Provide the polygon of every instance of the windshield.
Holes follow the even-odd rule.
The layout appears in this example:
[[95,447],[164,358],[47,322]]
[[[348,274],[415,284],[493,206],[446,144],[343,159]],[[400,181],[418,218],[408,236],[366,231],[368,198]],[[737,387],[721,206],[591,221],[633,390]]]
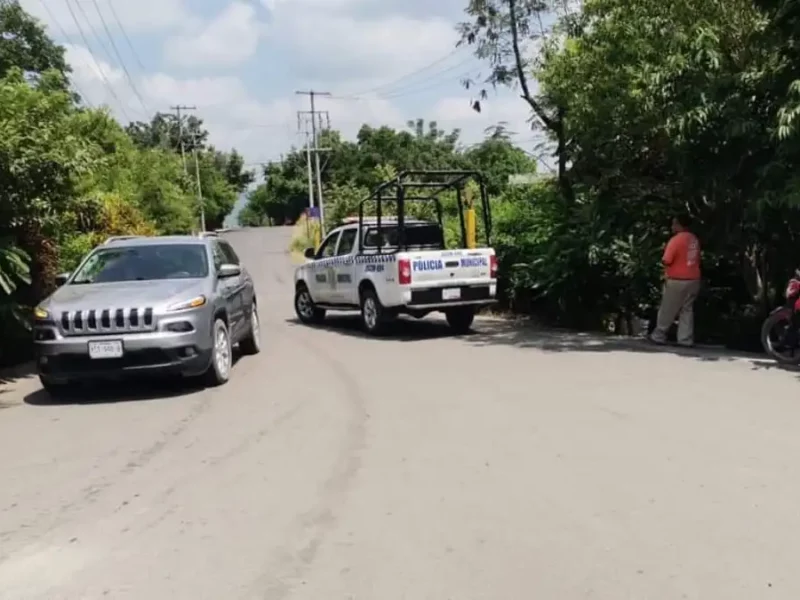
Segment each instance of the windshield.
[[[432,247],[438,249],[443,248],[444,242],[441,228],[435,224],[405,224],[405,237],[406,245],[410,247]],[[396,247],[399,243],[399,228],[395,225],[381,225],[380,234],[377,228],[368,229],[363,243],[366,248],[382,246],[387,247]],[[380,244],[382,237],[384,243]]]
[[102,248],[94,252],[76,274],[71,283],[78,284],[177,279],[205,278],[208,274],[209,270],[205,246],[201,244],[164,244],[106,248]]

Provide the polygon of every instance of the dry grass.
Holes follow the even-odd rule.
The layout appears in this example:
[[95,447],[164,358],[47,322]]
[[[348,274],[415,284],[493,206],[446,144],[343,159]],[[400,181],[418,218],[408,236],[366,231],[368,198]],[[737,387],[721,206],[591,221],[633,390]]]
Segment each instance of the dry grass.
[[307,248],[312,247],[316,247],[316,236],[319,231],[319,223],[315,220],[310,220],[303,214],[293,227],[292,234],[289,246],[289,250],[292,255],[298,254],[302,257],[303,251]]

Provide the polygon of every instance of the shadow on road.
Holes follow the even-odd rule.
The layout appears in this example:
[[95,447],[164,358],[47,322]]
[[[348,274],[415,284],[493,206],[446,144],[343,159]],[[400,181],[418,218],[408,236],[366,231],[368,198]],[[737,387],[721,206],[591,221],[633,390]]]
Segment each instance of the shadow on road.
[[[343,315],[328,315],[323,323],[315,326],[304,325],[296,318],[290,318],[285,321],[292,325],[323,329],[350,336],[373,340],[382,339],[406,342],[453,337],[454,335],[446,323],[428,319],[399,318],[387,325],[386,332],[378,338],[372,337],[363,331],[360,316],[345,314]],[[472,333],[465,337],[476,335]]]
[[42,388],[36,390],[28,394],[23,398],[23,402],[28,405],[41,407],[54,406],[100,404],[127,402],[151,401],[172,398],[186,395],[202,390],[202,385],[194,381],[186,380],[167,380],[151,379],[132,382],[107,382],[87,383],[70,390],[69,394],[61,397],[55,398]]
[[[730,351],[716,346],[699,346],[692,348],[684,348],[670,345],[656,346],[641,338],[625,337],[542,328],[522,320],[478,319],[473,330],[470,334],[457,337],[465,343],[479,347],[494,346],[509,346],[521,349],[563,353],[568,352],[628,352],[650,354],[670,354],[704,362],[749,360],[754,370],[782,370],[800,374],[800,366],[794,367],[779,364],[761,355]],[[381,339],[400,341],[414,341],[435,339],[455,336],[445,322],[428,318],[420,320],[402,317],[389,325],[386,333]],[[359,315],[329,315],[322,324],[315,327],[350,336],[371,339],[362,331]],[[301,325],[295,317],[286,321],[294,325]]]
[[[52,406],[100,404],[151,401],[180,397],[202,391],[205,387],[202,381],[195,378],[189,379],[177,377],[138,377],[134,379],[119,381],[107,381],[87,382],[72,389],[62,397],[54,398],[48,392],[41,388],[27,394],[23,399],[24,404],[41,407]],[[233,357],[233,371],[230,377],[236,377],[235,366],[243,356],[235,349]]]

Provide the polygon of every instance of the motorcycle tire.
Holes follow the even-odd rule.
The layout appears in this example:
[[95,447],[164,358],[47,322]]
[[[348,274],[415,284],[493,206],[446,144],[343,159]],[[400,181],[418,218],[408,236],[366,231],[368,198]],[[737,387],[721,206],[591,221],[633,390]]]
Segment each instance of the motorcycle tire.
[[780,310],[770,315],[764,322],[761,329],[761,343],[764,350],[769,356],[781,364],[790,365],[800,365],[800,347],[795,347],[793,352],[789,355],[784,354],[775,348],[770,336],[775,326],[783,322],[791,322],[792,314],[790,310]]

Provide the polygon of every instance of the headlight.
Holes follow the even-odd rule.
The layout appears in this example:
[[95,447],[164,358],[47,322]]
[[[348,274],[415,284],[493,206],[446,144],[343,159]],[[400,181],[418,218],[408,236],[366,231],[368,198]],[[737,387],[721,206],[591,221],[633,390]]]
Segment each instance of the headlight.
[[168,307],[169,312],[186,310],[198,308],[203,306],[206,304],[207,300],[205,296],[199,296],[187,301],[174,304]]
[[50,319],[50,313],[46,310],[40,307],[36,307],[34,310],[34,318],[37,320],[46,320]]

